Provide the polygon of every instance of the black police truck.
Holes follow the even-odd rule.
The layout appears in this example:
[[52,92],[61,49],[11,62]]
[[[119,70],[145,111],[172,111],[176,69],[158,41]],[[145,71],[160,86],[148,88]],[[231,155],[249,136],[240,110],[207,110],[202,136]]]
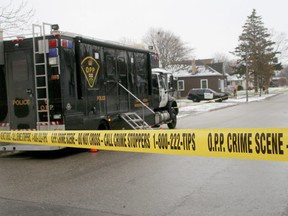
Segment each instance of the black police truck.
[[0,130],[98,130],[131,129],[148,129],[166,123],[170,129],[176,128],[178,110],[176,100],[171,97],[165,84],[166,74],[158,71],[152,73],[152,69],[160,66],[157,54],[148,50],[132,48],[115,43],[92,39],[80,35],[59,31],[59,26],[42,23],[44,25],[33,25],[33,34],[28,38],[19,37],[0,42]]

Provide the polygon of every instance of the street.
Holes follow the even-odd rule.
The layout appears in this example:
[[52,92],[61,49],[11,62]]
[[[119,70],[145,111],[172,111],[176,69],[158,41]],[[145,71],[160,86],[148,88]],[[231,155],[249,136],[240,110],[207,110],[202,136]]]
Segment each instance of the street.
[[[253,216],[274,215],[284,216],[288,214],[288,164],[284,162],[261,161],[200,157],[102,151],[91,153],[85,150],[65,149],[57,152],[25,152],[0,156],[0,215],[43,216],[81,215],[114,216],[118,215],[127,216],[142,216],[207,215],[249,215]],[[288,113],[287,109],[288,93],[283,93],[261,101],[239,104],[208,112],[194,113],[178,119],[177,129],[191,128],[288,128]]]
[[242,103],[241,105],[235,106],[234,105],[226,109],[220,109],[223,104],[219,103],[219,109],[212,112],[205,112],[200,115],[196,115],[188,117],[183,118],[177,128],[243,128],[255,128],[259,127],[272,128],[284,128],[288,126],[288,112],[286,108],[288,95],[286,94],[281,94],[264,100],[258,101],[254,101],[247,103]]

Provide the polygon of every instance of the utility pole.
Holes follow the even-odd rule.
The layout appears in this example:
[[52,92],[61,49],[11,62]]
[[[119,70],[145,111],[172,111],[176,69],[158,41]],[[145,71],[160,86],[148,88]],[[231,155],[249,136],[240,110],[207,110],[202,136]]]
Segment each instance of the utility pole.
[[245,82],[246,86],[246,102],[248,102],[248,82],[249,78],[248,67],[248,52],[246,52],[246,72],[245,70],[246,84]]

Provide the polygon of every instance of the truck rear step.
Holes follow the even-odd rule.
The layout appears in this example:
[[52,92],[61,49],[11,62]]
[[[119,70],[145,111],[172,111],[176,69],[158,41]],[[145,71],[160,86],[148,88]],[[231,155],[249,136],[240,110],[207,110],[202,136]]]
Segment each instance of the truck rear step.
[[150,130],[152,129],[138,114],[134,112],[130,112],[128,113],[124,113],[119,116],[126,122],[134,129],[150,129]]

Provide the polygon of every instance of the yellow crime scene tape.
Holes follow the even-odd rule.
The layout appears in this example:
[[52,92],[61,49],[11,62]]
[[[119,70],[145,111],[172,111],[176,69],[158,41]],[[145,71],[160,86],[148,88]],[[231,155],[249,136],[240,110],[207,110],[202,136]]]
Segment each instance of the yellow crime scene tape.
[[0,142],[11,143],[27,144],[44,145],[83,148],[102,150],[107,150],[150,153],[183,155],[246,159],[259,160],[288,161],[288,128],[237,128],[233,129],[229,128],[217,129],[192,129],[170,130],[130,130],[84,131],[0,131]]

